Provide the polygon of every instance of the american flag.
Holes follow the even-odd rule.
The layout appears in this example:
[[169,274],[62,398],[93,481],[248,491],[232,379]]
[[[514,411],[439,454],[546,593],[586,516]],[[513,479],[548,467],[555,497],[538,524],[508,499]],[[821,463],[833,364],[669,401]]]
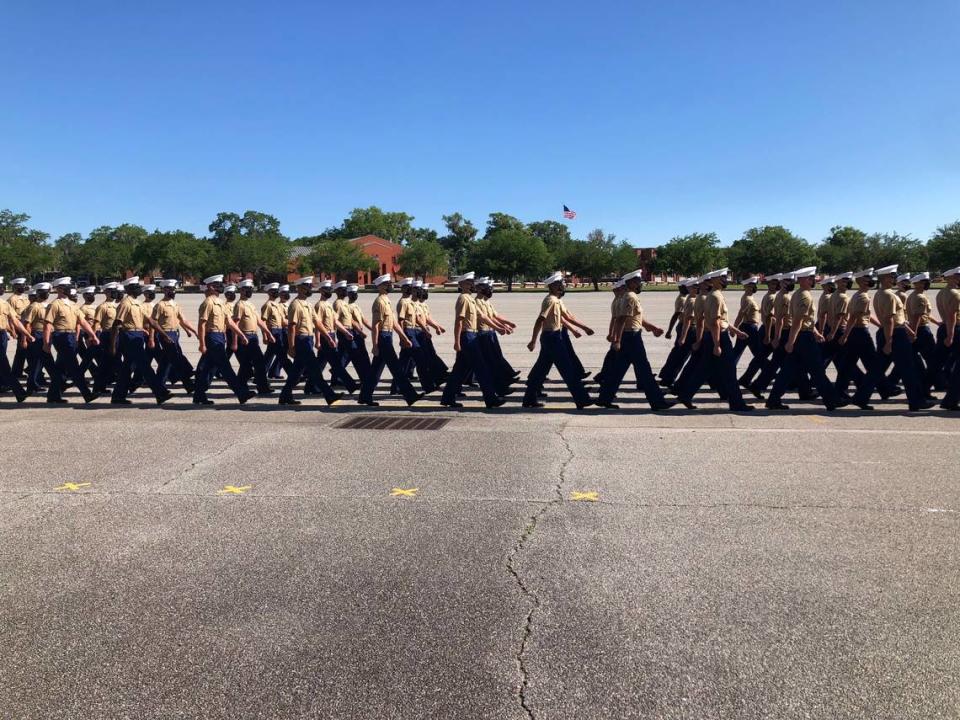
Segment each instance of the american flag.
[[576,218],[576,212],[571,210],[570,208],[563,204],[563,218],[571,220]]

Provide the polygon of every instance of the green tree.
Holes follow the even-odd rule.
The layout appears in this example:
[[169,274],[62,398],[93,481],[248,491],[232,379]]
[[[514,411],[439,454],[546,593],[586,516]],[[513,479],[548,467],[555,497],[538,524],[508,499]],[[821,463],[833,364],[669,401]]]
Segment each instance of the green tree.
[[133,254],[133,261],[141,274],[159,273],[168,278],[198,277],[215,273],[217,267],[222,267],[222,252],[209,240],[198,238],[191,233],[179,230],[165,232],[156,230],[139,243]]
[[264,236],[281,236],[279,220],[274,216],[256,211],[246,211],[242,216],[232,212],[219,212],[208,228],[212,235],[211,240],[218,248],[226,249],[235,238],[245,235]]
[[512,292],[512,286],[515,279],[533,275],[541,275],[549,268],[551,257],[543,241],[523,229],[513,229],[496,230],[474,246],[469,257],[470,267],[481,273],[507,280],[507,290]]
[[5,275],[21,274],[31,278],[39,274],[53,269],[55,259],[53,248],[47,244],[49,234],[27,227],[30,215],[14,213],[8,209],[0,211],[0,274]]
[[719,239],[715,233],[694,233],[689,235],[675,237],[665,244],[657,247],[656,267],[659,271],[677,273],[687,276],[699,275],[707,271],[721,266],[724,258],[724,252],[719,246]]
[[436,240],[422,239],[417,239],[408,244],[399,255],[397,261],[401,272],[405,275],[424,278],[430,275],[444,274],[448,268],[448,260],[446,251]]
[[376,272],[379,267],[376,258],[369,256],[357,245],[344,238],[337,238],[324,241],[314,246],[312,252],[301,260],[301,267],[315,273],[327,273],[342,279],[356,279],[356,272]]
[[285,272],[289,261],[289,243],[280,230],[280,222],[275,216],[256,211],[246,211],[242,216],[231,212],[220,212],[209,226],[212,243],[221,254],[219,258],[225,270],[252,273],[257,283],[266,274],[276,274]]
[[858,270],[868,267],[871,262],[867,246],[867,235],[860,229],[849,226],[836,226],[831,229],[829,234],[815,249],[818,267],[825,273],[837,273]]
[[619,276],[635,270],[639,267],[639,263],[636,250],[629,241],[623,240],[614,248],[613,259],[614,272]]
[[782,226],[765,226],[748,229],[740,239],[736,240],[726,251],[726,262],[735,276],[739,276],[756,272],[771,273],[790,270],[816,264],[817,260],[814,248],[803,239],[795,235]]
[[463,217],[460,213],[456,212],[452,214],[443,216],[443,221],[447,229],[447,234],[439,238],[439,242],[447,252],[449,260],[450,271],[455,274],[460,273],[465,259],[476,241],[478,231],[471,222]]
[[510,215],[503,213],[496,212],[489,214],[484,239],[488,238],[495,233],[504,230],[514,230],[527,233],[527,229],[524,223],[518,219]]
[[960,221],[956,221],[950,224],[939,227],[927,243],[928,258],[930,266],[933,270],[941,272],[955,267],[960,266]]
[[416,238],[416,234],[412,224],[414,217],[403,212],[386,212],[376,206],[372,206],[365,208],[354,208],[342,224],[341,236],[350,239],[370,234],[398,243],[404,244]]
[[567,225],[551,220],[546,220],[527,224],[527,230],[534,236],[542,240],[547,248],[555,257],[559,257],[573,240]]
[[106,279],[122,277],[128,271],[135,269],[134,253],[137,247],[149,235],[141,225],[124,224],[116,227],[102,226],[92,231],[81,249],[79,263],[85,273],[90,276],[91,281],[99,284]]
[[83,238],[80,233],[67,233],[58,238],[54,244],[55,265],[62,273],[75,277],[85,274],[85,270],[82,266]]
[[599,281],[614,272],[616,264],[615,259],[617,248],[615,234],[605,235],[602,229],[595,229],[589,233],[586,240],[574,242],[566,257],[565,269],[592,282],[595,291],[599,289]]
[[922,242],[907,235],[902,235],[895,233],[874,233],[867,237],[867,247],[871,264],[876,267],[898,264],[901,272],[916,272],[926,268],[928,261],[928,251]]

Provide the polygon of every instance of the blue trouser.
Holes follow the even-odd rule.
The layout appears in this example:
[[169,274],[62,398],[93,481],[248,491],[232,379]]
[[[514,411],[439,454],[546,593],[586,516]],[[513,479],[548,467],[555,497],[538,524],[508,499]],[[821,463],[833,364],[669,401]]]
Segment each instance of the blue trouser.
[[[357,389],[357,383],[347,371],[340,361],[338,349],[338,337],[336,331],[327,334],[333,345],[322,341],[317,353],[319,366],[321,372],[329,363],[331,372],[331,380],[340,383],[350,394]],[[309,379],[307,385],[310,390],[315,392],[316,388],[310,384]]]
[[774,382],[768,400],[774,402],[781,400],[789,385],[800,372],[808,374],[826,406],[831,409],[838,404],[839,400],[836,389],[826,376],[823,358],[820,348],[812,331],[800,331],[796,338],[792,352],[784,352],[784,361]]
[[899,383],[901,379],[900,374],[895,365],[888,375],[887,371],[893,364],[893,354],[887,355],[881,351],[885,343],[885,334],[883,328],[878,328],[876,335],[876,345],[878,349],[878,354],[879,364],[877,370],[878,372],[887,376],[891,386]]
[[280,371],[282,369],[289,374],[292,364],[288,356],[287,330],[283,328],[272,328],[270,331],[274,339],[274,343],[268,345],[264,354],[268,378],[277,379],[281,378]]
[[437,382],[447,374],[449,369],[445,362],[441,359],[436,351],[433,341],[432,335],[428,332],[423,332],[421,338],[421,343],[428,358],[433,375]]
[[[937,328],[936,339],[936,350],[933,361],[934,367],[932,371],[935,387],[942,389],[947,387],[948,379],[953,369],[953,365],[956,361],[956,355],[953,351],[953,347],[947,348],[944,343],[946,336],[946,327],[942,324]],[[955,338],[960,337],[960,325],[955,332]],[[954,347],[957,341],[955,339]]]
[[702,338],[698,356],[686,381],[678,390],[678,395],[684,402],[690,402],[705,382],[710,383],[716,390],[722,399],[726,400],[731,409],[738,409],[745,405],[736,375],[736,362],[733,346],[728,332],[724,330],[720,334],[721,357],[713,356],[714,343],[712,333],[705,332]]
[[570,357],[571,365],[577,374],[581,376],[581,377],[586,374],[584,367],[581,362],[576,353],[569,335],[568,329],[564,326],[561,330],[562,339]]
[[29,345],[28,349],[24,349],[18,342],[15,351],[11,371],[14,377],[18,379],[23,375],[29,352]]
[[[764,365],[759,375],[753,384],[753,388],[759,392],[765,392],[786,362],[786,354],[785,346],[789,338],[790,328],[784,327],[781,331],[778,346],[771,349],[771,356]],[[813,394],[806,374],[799,363],[792,363],[793,371],[792,375],[786,377],[786,381],[789,383],[788,387],[793,386],[797,388],[798,394],[802,397]]]
[[77,346],[78,357],[80,358],[80,369],[82,373],[86,373],[89,369],[92,377],[96,378],[96,368],[94,364],[97,354],[96,352],[97,348],[89,344],[87,336],[81,335],[78,341]]
[[71,331],[54,331],[51,337],[51,343],[56,352],[56,358],[54,364],[55,370],[51,377],[51,382],[47,395],[47,400],[57,400],[62,399],[65,378],[69,377],[86,400],[92,396],[77,360],[77,344],[75,332]]
[[926,395],[929,395],[936,380],[936,373],[935,369],[937,344],[929,325],[919,325],[916,332],[916,338],[913,345],[915,365]]
[[13,374],[7,356],[7,349],[9,338],[7,331],[0,331],[0,387],[6,388],[12,391],[18,399],[25,395],[24,391],[17,378]]
[[361,387],[369,373],[371,368],[369,356],[367,352],[364,338],[358,330],[351,330],[351,340],[343,340],[347,345],[348,356],[349,360],[353,365],[360,381]]
[[303,375],[307,375],[307,384],[323,395],[328,402],[332,401],[336,395],[330,386],[322,376],[319,360],[314,350],[314,337],[310,335],[298,335],[295,339],[295,355],[280,396],[281,401],[293,399],[293,391]]
[[905,326],[894,327],[890,357],[881,351],[875,353],[872,365],[854,398],[854,402],[861,405],[868,402],[875,389],[885,381],[884,371],[887,365],[886,358],[891,357],[896,371],[903,382],[909,404],[916,407],[925,401],[926,396],[915,368],[912,345]]
[[393,343],[393,333],[384,331],[375,341],[377,345],[377,354],[373,357],[369,373],[363,382],[360,394],[360,402],[371,402],[373,398],[373,393],[377,386],[385,366],[390,370],[400,392],[406,400],[411,401],[416,398],[417,394],[412,385],[402,371]]
[[[941,357],[942,366],[945,371],[944,383],[946,388],[946,392],[940,405],[945,408],[955,408],[960,400],[960,325],[956,325],[953,343],[949,348],[944,345],[942,339],[938,342],[938,346],[942,351]],[[946,336],[946,330],[941,326],[944,340]]]
[[465,377],[471,371],[480,386],[484,401],[489,405],[498,399],[492,376],[484,360],[476,332],[463,331],[461,335],[460,342],[461,350],[458,355],[443,393],[442,402],[448,404],[454,403],[461,392]]
[[185,387],[189,385],[194,372],[193,366],[185,356],[180,345],[180,332],[176,330],[169,330],[165,332],[172,342],[165,341],[160,333],[156,333],[155,338],[156,345],[159,352],[158,368],[157,373],[160,379],[161,384],[165,386],[173,378],[180,381]]
[[[837,329],[834,339],[826,344],[824,362],[825,369],[832,361],[837,371],[837,376],[834,384],[838,395],[842,397],[847,395],[850,382],[854,382],[857,387],[863,382],[864,374],[855,361],[851,363],[847,361],[849,351],[846,345],[841,345],[839,341],[845,331],[845,325]],[[833,333],[833,328],[828,328],[828,333]]]
[[695,342],[695,331],[691,327],[684,342],[682,342],[679,333],[666,361],[659,372],[660,380],[667,385],[671,385],[675,383],[679,374],[692,353],[692,348]]
[[111,353],[112,345],[112,331],[99,331],[96,333],[100,344],[96,347],[97,355],[97,359],[96,372],[94,380],[94,389],[99,392],[105,391],[107,385],[116,380],[116,369],[118,362],[118,357]]
[[206,352],[202,355],[197,367],[194,388],[193,398],[195,402],[206,400],[206,393],[210,386],[216,371],[225,380],[230,388],[238,398],[246,396],[249,391],[247,387],[241,384],[227,358],[226,333],[211,332],[206,334],[205,343]]
[[750,384],[756,375],[763,368],[764,364],[772,349],[769,345],[763,344],[764,334],[762,327],[755,323],[747,323],[741,325],[739,329],[746,334],[748,338],[738,338],[735,348],[735,357],[738,361],[745,348],[749,347],[752,357],[747,367],[740,378],[741,383]]
[[32,332],[33,342],[28,345],[27,352],[27,392],[32,393],[36,392],[39,388],[44,370],[51,376],[56,372],[52,357],[43,351],[43,332]]
[[166,395],[168,391],[161,385],[159,379],[150,365],[150,358],[145,345],[146,335],[145,331],[130,331],[120,330],[118,345],[123,355],[123,364],[119,372],[119,377],[112,393],[112,400],[121,400],[126,399],[132,377],[136,376],[150,387],[155,397]]
[[[854,378],[854,370],[858,370],[857,365],[858,361],[862,364],[865,371],[857,384],[857,392],[867,384],[868,375],[873,372],[878,361],[877,354],[877,349],[868,328],[864,326],[857,326],[849,330],[845,344],[841,368],[838,373],[838,379],[837,386],[841,392],[845,390],[850,379]],[[880,376],[871,388],[878,386],[882,397],[888,397],[894,388],[886,376]]]
[[247,344],[238,346],[237,356],[239,363],[238,379],[241,385],[246,387],[249,380],[253,376],[258,391],[266,391],[271,389],[266,373],[265,357],[260,345],[259,336],[255,333],[245,333]]
[[620,351],[616,352],[612,364],[604,373],[599,398],[599,403],[608,403],[612,401],[618,390],[628,368],[632,365],[638,386],[645,394],[648,402],[653,407],[664,404],[665,400],[661,390],[655,379],[649,363],[640,331],[624,331],[621,336]]
[[595,380],[602,385],[610,370],[616,361],[618,351],[614,349],[612,343],[604,357],[600,371],[594,376]]
[[[425,393],[433,392],[436,388],[435,378],[422,344],[423,332],[418,328],[408,328],[404,331],[411,343],[411,347],[403,349],[400,354],[399,359],[402,375],[408,379],[412,377],[413,369],[415,368],[422,388]],[[395,377],[392,383],[391,391],[398,385]]]
[[514,382],[515,370],[506,359],[503,354],[496,330],[484,330],[480,334],[481,347],[484,353],[484,357],[488,359],[494,381],[498,388],[505,391]]
[[[525,403],[535,403],[552,366],[556,366],[576,404],[582,406],[590,404],[591,400],[583,385],[582,376],[571,358],[567,343],[564,339],[562,331],[547,331],[540,334],[540,350],[537,360],[528,375],[526,392],[524,398]],[[447,391],[452,386],[448,382]],[[454,367],[454,377],[457,371]]]

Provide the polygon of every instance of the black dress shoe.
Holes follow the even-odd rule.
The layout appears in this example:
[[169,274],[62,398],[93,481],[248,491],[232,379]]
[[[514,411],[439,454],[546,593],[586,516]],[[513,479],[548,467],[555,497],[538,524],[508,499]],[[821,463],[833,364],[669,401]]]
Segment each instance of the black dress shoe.
[[581,378],[584,379],[588,378],[592,373],[592,371],[586,371],[582,373]]
[[889,393],[881,392],[879,393],[882,399],[885,400],[901,395],[904,391],[901,386],[895,386]]
[[84,402],[87,404],[91,403],[100,397],[99,393],[92,392],[84,397]]
[[791,408],[780,401],[770,401],[768,400],[765,404],[765,408],[769,410],[786,411]]
[[419,393],[406,400],[407,406],[411,406],[421,400],[425,397],[425,393]]
[[544,408],[544,403],[536,401],[532,402],[523,402],[522,405],[523,408],[533,409],[538,408]]
[[374,407],[378,407],[379,403],[371,399],[366,401],[358,398],[358,404],[360,405]]
[[578,410],[581,410],[591,406],[595,404],[594,401],[589,401],[586,403],[577,403],[576,406]]
[[335,393],[331,398],[327,400],[328,406],[332,405],[343,398],[345,396],[341,393]]
[[944,410],[951,411],[960,411],[960,404],[956,403],[951,404],[941,404],[939,407]]
[[874,411],[875,407],[867,403],[862,403],[854,402],[853,404],[858,408],[863,411]]
[[210,406],[215,405],[213,401],[206,398],[202,398],[200,399],[193,399],[191,404],[205,406]]
[[113,405],[130,405],[134,404],[128,399],[121,399],[111,399],[110,404]]
[[289,405],[294,406],[303,404],[300,401],[295,399],[291,397],[287,398],[281,396],[278,401],[278,405]]
[[662,411],[667,410],[671,408],[678,403],[675,401],[665,401],[651,404],[651,410],[656,412],[657,411]]
[[68,404],[67,400],[63,398],[47,398],[46,401],[47,404],[53,404],[57,405]]
[[463,408],[464,406],[463,404],[455,401],[453,402],[440,402],[441,406],[454,409]]
[[936,406],[936,401],[924,401],[919,404],[915,405],[912,404],[908,406],[910,412],[914,412],[926,410],[930,409]]
[[238,396],[238,401],[240,405],[243,405],[249,400],[257,395],[257,393],[253,391],[247,391]]
[[506,402],[505,398],[501,397],[497,397],[497,398],[485,404],[488,409],[496,408],[502,406]]
[[157,405],[162,405],[171,398],[173,394],[168,391],[160,394],[155,397],[155,402],[156,400]]
[[680,404],[684,406],[688,410],[696,410],[697,406],[693,404],[693,400],[685,400],[682,398],[680,398]]
[[847,407],[852,404],[852,400],[844,398],[840,398],[836,404],[826,406],[828,411],[830,412]]
[[745,403],[742,405],[734,405],[731,409],[730,407],[730,412],[752,412],[757,409],[752,405],[748,405]]
[[619,405],[612,402],[598,402],[595,404],[599,407],[607,409],[619,409]]
[[271,395],[275,392],[269,385],[264,387],[257,387],[257,394],[263,396],[267,396]]
[[761,391],[755,384],[752,383],[746,387],[757,400],[763,400],[764,397]]
[[26,392],[22,392],[16,395],[16,400],[18,403],[22,403],[26,400],[28,396]]
[[537,393],[537,397],[540,398],[547,398],[548,396],[549,395],[545,392],[541,391]]

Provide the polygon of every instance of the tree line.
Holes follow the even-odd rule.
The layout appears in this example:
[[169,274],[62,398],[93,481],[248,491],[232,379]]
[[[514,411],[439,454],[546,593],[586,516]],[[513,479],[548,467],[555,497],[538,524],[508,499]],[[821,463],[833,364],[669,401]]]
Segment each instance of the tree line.
[[769,274],[815,265],[820,272],[829,274],[897,264],[907,271],[941,271],[960,265],[960,220],[938,228],[926,242],[910,236],[897,233],[868,233],[852,226],[834,226],[822,241],[814,245],[781,226],[765,226],[750,229],[727,247],[721,247],[716,233],[698,233],[677,237],[658,247],[654,271],[694,276],[719,267],[729,267],[735,277],[740,278],[757,273]]
[[[354,209],[339,225],[312,236],[290,238],[283,234],[277,217],[256,211],[218,213],[202,238],[184,230],[148,230],[136,224],[97,227],[86,236],[70,232],[51,241],[49,234],[28,226],[30,216],[8,210],[0,210],[0,275],[22,274],[35,278],[55,271],[99,284],[131,272],[181,278],[224,272],[250,272],[258,282],[284,276],[289,270],[346,277],[358,272],[377,272],[377,262],[349,240],[365,235],[375,235],[404,246],[398,258],[401,273],[412,276],[455,275],[468,269],[504,281],[511,288],[514,281],[538,277],[558,267],[598,286],[600,281],[637,268],[638,258],[632,244],[598,228],[579,240],[573,237],[567,225],[550,219],[528,223],[506,213],[491,212],[482,231],[459,212],[442,216],[445,233],[414,225],[414,216],[373,207]],[[822,241],[814,245],[781,226],[752,227],[730,245],[722,248],[716,233],[698,233],[677,237],[657,247],[652,271],[691,276],[725,265],[738,277],[815,265],[827,273],[898,263],[907,270],[941,270],[960,265],[960,225],[959,221],[939,228],[926,242],[898,233],[868,233],[850,226],[835,226]]]

